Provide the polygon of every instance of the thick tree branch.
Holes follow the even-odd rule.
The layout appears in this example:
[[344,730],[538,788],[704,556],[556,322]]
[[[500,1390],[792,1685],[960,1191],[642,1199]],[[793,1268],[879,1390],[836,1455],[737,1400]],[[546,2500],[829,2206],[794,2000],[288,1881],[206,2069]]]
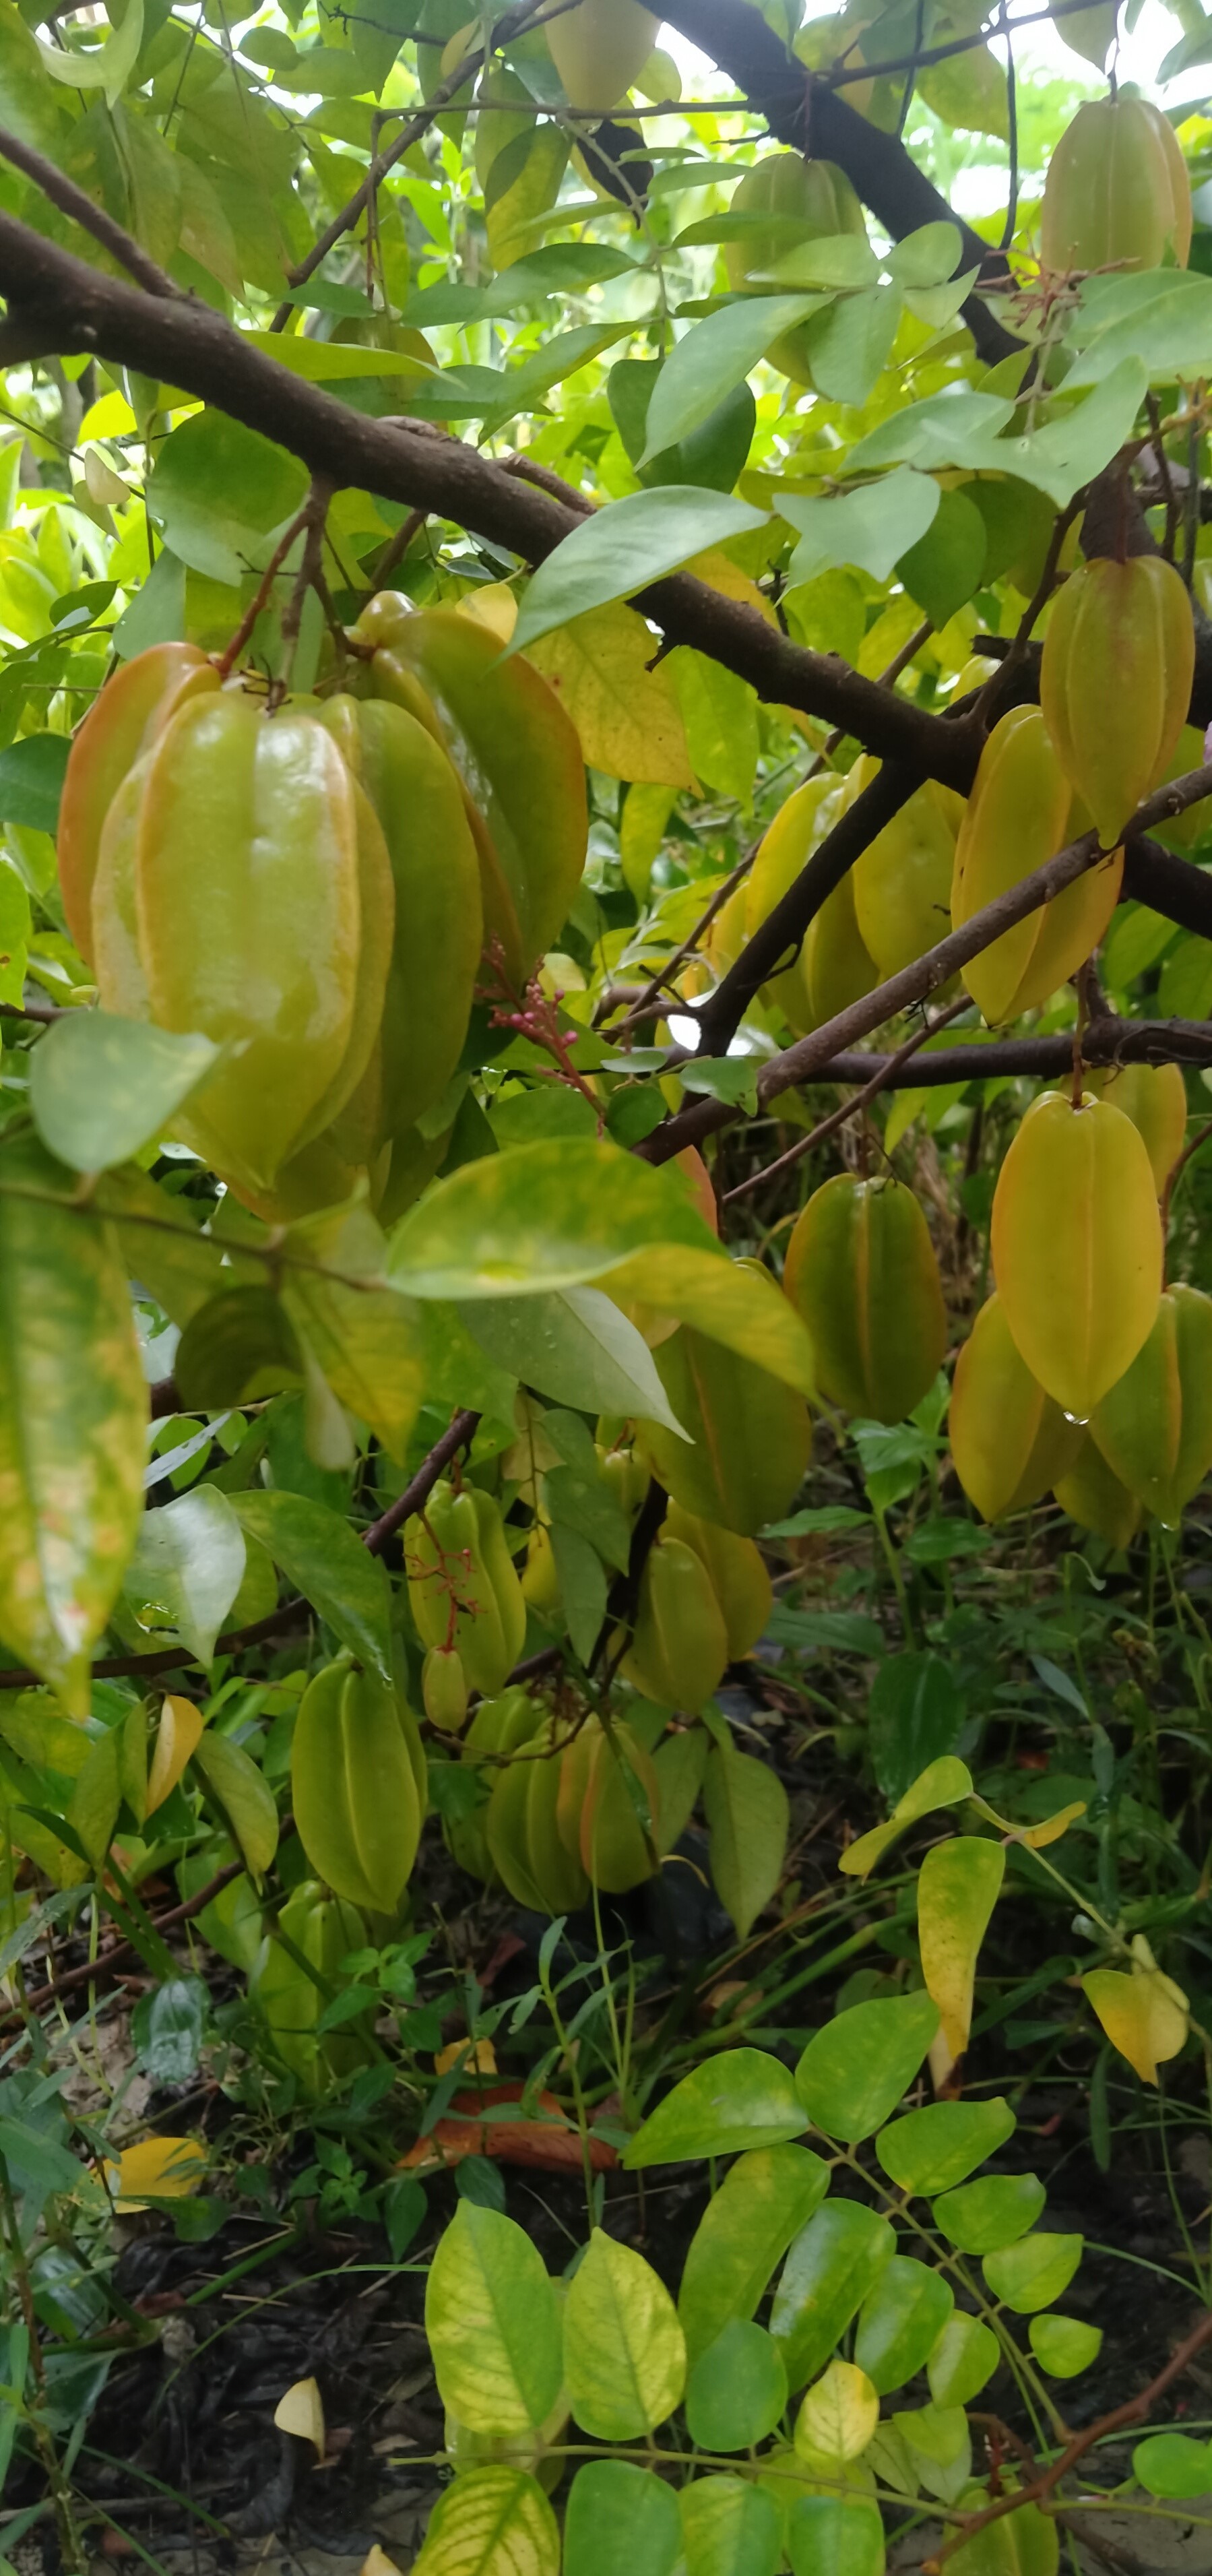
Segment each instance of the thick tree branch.
[[[451,521],[536,565],[582,520],[458,439],[364,417],[266,356],[216,313],[192,299],[153,299],[86,266],[10,217],[0,215],[0,285],[19,335],[29,318],[44,350],[95,355],[179,387],[283,445],[337,488],[355,485]],[[686,575],[676,575],[639,594],[635,604],[662,629],[669,644],[691,644],[750,682],[765,702],[787,705],[841,727],[882,758],[901,759],[963,791],[970,785],[980,745],[975,729],[925,712],[839,661],[792,643],[757,613]]]
[[[891,1055],[858,1049],[837,1053],[812,1077],[817,1084],[866,1084],[878,1077],[880,1090],[925,1089],[1001,1077],[1046,1078],[1071,1072],[1073,1057],[1073,1032],[1065,1030],[1046,1035],[925,1048],[926,1031],[921,1032],[924,1051],[902,1064],[902,1049]],[[1127,1020],[1109,1014],[1091,1021],[1081,1036],[1082,1062],[1094,1067],[1125,1063],[1167,1063],[1212,1064],[1212,1023],[1180,1020]]]
[[[758,9],[745,0],[667,0],[664,18],[734,79],[781,143],[837,163],[891,238],[899,239],[929,222],[954,222],[961,237],[960,270],[976,268],[984,285],[1006,280],[1009,274],[1005,258],[964,224],[921,172],[900,140],[871,124],[823,81],[814,79],[785,48]],[[979,294],[972,294],[961,309],[980,355],[992,365],[1021,346]]]
[[85,231],[148,293],[161,298],[176,298],[181,292],[141,245],[56,166],[5,127],[0,127],[0,155],[27,177],[56,208]]

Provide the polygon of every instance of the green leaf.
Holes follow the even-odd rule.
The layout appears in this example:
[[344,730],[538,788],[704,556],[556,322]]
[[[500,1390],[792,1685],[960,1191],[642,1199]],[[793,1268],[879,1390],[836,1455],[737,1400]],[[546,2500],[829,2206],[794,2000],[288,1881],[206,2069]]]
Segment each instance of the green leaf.
[[623,2461],[594,2460],[578,2468],[568,2496],[564,2533],[564,2566],[582,2576],[675,2576],[681,2556],[681,2524],[675,2492],[653,2472]]
[[958,225],[949,221],[936,221],[925,225],[892,244],[882,263],[903,287],[924,290],[954,278],[964,247]]
[[774,2576],[781,2556],[778,2517],[772,2498],[762,2489],[726,2475],[698,2478],[680,2492],[686,2576]]
[[774,2430],[786,2408],[788,2393],[783,2353],[765,2329],[750,2320],[734,2319],[698,2359],[690,2374],[685,2400],[686,2420],[692,2441],[703,2450],[714,2453],[745,2450],[760,2443]]
[[875,1675],[868,1706],[872,1758],[879,1787],[885,1796],[897,1802],[909,1791],[913,1783],[937,1761],[952,1754],[964,1722],[967,1704],[949,1662],[937,1653],[908,1650],[889,1656]]
[[710,1861],[712,1880],[732,1920],[738,1939],[744,1941],[778,1886],[783,1870],[790,1824],[789,1797],[776,1773],[763,1761],[737,1751],[729,1738],[714,1742],[707,1761],[702,1801],[710,1834]]
[[895,2430],[909,2446],[920,2483],[947,2505],[954,2503],[967,2486],[972,2474],[972,2449],[969,2425],[962,2409],[932,2406],[896,2413],[891,2419]]
[[[814,385],[825,398],[860,409],[869,400],[891,354],[903,308],[903,299],[898,286],[876,286],[840,298],[809,327],[806,338]],[[861,250],[864,244],[848,235],[845,245]]]
[[775,2057],[753,2048],[742,2047],[693,2068],[642,2125],[625,2150],[622,2161],[628,2170],[772,2145],[801,2135],[806,2124],[804,2110],[789,2073]]
[[192,1759],[203,1778],[252,1876],[259,1880],[272,1863],[278,1844],[278,1819],[273,1794],[258,1767],[243,1747],[206,1729],[195,1748]]
[[527,589],[509,650],[511,654],[582,612],[632,594],[688,562],[694,556],[767,524],[766,514],[737,499],[693,486],[660,486],[605,505],[564,538],[542,564]]
[[982,2255],[1010,2247],[1028,2232],[1043,2209],[1046,2195],[1043,2185],[1033,2173],[1009,2176],[991,2176],[945,2193],[934,2202],[934,2219],[950,2243],[965,2253]]
[[774,2295],[769,2330],[784,2349],[789,2387],[795,2392],[824,2368],[844,2331],[863,2304],[895,2250],[896,2240],[892,2225],[861,2203],[827,2199],[791,2245]]
[[1016,2126],[1015,2115],[1004,2098],[996,2097],[981,2102],[933,2102],[913,2111],[880,2132],[875,2143],[879,2164],[900,2190],[933,2198],[954,2188],[1010,2138]]
[[101,89],[108,105],[112,110],[134,68],[142,45],[144,14],[143,0],[128,0],[123,15],[100,47],[62,46],[38,40],[38,51],[45,70],[56,80],[78,90]]
[[[756,692],[750,683],[715,659],[680,645],[668,659],[684,729],[687,755],[697,778],[749,808],[760,749]],[[721,1059],[711,1088],[725,1097],[723,1066],[729,1065],[742,1099],[747,1101],[756,1080],[757,1060]],[[706,1061],[682,1068],[689,1088],[708,1087],[701,1079]],[[699,1074],[698,1085],[689,1077]]]
[[788,2143],[742,2153],[710,2200],[687,2250],[677,2302],[692,2365],[715,2343],[729,2322],[751,2319],[777,2263],[828,2194],[830,2167],[810,2151]]
[[85,1174],[126,1162],[141,1147],[165,1132],[174,1114],[215,1064],[220,1050],[203,1035],[179,1035],[146,1023],[81,1009],[54,1023],[33,1052],[30,1068],[30,1107],[45,1144],[66,1164]]
[[389,1271],[393,1284],[415,1297],[464,1301],[497,1299],[512,1292],[538,1296],[598,1279],[647,1245],[679,1244],[726,1260],[693,1203],[689,1185],[676,1169],[654,1167],[603,1141],[553,1139],[484,1156],[435,1184],[396,1228],[390,1242]]
[[1132,2456],[1132,2470],[1140,2485],[1156,2497],[1183,2501],[1212,2493],[1212,2445],[1197,2442],[1188,2435],[1167,2432],[1149,2436],[1135,2446]]
[[883,2576],[885,2553],[883,2525],[878,2507],[864,2498],[811,2495],[798,2497],[791,2505],[787,2536],[792,2576]]
[[621,359],[611,370],[606,390],[615,424],[640,482],[647,486],[672,484],[700,486],[731,493],[748,456],[756,423],[756,404],[747,382],[739,381],[695,431],[654,456],[650,464],[638,466],[646,444],[648,415],[653,388],[662,368],[661,360]]
[[685,2383],[687,2351],[674,2303],[658,2276],[640,2255],[595,2227],[587,2251],[569,2286],[564,2313],[564,2382],[575,2421],[596,2439],[624,2443],[650,2435],[679,2405]]
[[676,343],[657,376],[647,411],[646,444],[637,464],[641,468],[706,422],[727,394],[748,377],[774,341],[816,311],[824,299],[819,294],[798,292],[768,298],[746,299],[728,305],[694,324]]
[[645,1341],[608,1295],[589,1287],[572,1287],[549,1294],[469,1302],[462,1314],[466,1327],[492,1360],[537,1391],[586,1410],[655,1419],[676,1433],[680,1431]]
[[853,2357],[880,2395],[890,2394],[916,2375],[927,2360],[954,2307],[954,2294],[942,2274],[911,2258],[896,2256],[889,2262],[859,2314]]
[[1103,2340],[1102,2329],[1069,2317],[1040,2314],[1032,2317],[1028,2331],[1031,2348],[1040,2366],[1048,2376],[1064,2380],[1076,2377],[1097,2359]]
[[878,582],[887,581],[901,555],[925,536],[939,507],[940,489],[931,477],[903,466],[879,480],[835,498],[803,498],[780,492],[778,510],[801,537],[788,570],[791,583],[808,583],[831,567],[853,566],[866,571]]
[[[414,2576],[505,2576],[560,2576],[560,2538],[554,2515],[540,2484],[526,2472],[504,2466],[489,2465],[460,2473],[438,2501],[431,2515],[423,2548],[414,2562]],[[460,2203],[460,2217],[469,2204]]]
[[222,584],[238,587],[247,568],[267,564],[275,539],[299,508],[307,490],[306,469],[282,448],[210,407],[182,422],[160,445],[147,493],[148,510],[167,547],[192,570]]
[[7,823],[55,834],[58,827],[59,805],[71,745],[67,735],[45,732],[29,734],[0,750],[0,818]]
[[987,45],[970,47],[961,54],[926,67],[918,78],[919,95],[947,129],[985,134],[1006,140],[1009,132],[1007,70]]
[[933,2401],[945,2410],[968,2404],[984,2387],[1002,2361],[1002,2346],[993,2330],[976,2317],[958,2313],[947,2322],[927,2363],[928,2381]]
[[561,2386],[561,2333],[555,2292],[539,2252],[523,2229],[502,2214],[463,2200],[438,2246],[428,2277],[424,2319],[439,2390],[445,2407],[473,2432],[499,2437],[523,2434],[541,2427],[555,2405]]
[[606,1616],[608,1589],[605,1567],[593,1544],[571,1529],[553,1525],[551,1539],[560,1593],[560,1601],[574,1652],[587,1666],[590,1662]]
[[139,1526],[137,1544],[123,1580],[123,1590],[142,1626],[174,1629],[202,1665],[211,1663],[216,1641],[239,1591],[246,1563],[244,1535],[231,1501],[213,1485],[205,1485],[178,1497],[163,1508],[146,1512]]
[[121,1804],[120,1756],[121,1748],[117,1730],[112,1730],[90,1748],[89,1755],[76,1780],[66,1817],[98,1870],[107,1855]]
[[816,1394],[812,1345],[800,1317],[769,1276],[737,1262],[678,1243],[657,1244],[611,1272],[607,1293],[686,1323],[706,1337],[718,1341],[809,1398]]
[[812,2037],[796,2066],[795,2083],[810,2119],[827,2134],[853,2144],[873,2134],[886,2120],[917,2073],[938,2028],[938,2013],[929,1996],[922,1993],[862,2003],[841,2012]]
[[988,541],[984,518],[971,499],[960,490],[944,490],[932,525],[927,534],[898,559],[897,571],[905,587],[939,630],[973,596],[984,570]]
[[1029,2315],[1052,2304],[1068,2287],[1080,2263],[1084,2245],[1082,2235],[1038,2231],[987,2255],[981,2266],[993,2295],[1019,2315]]
[[421,1403],[433,1388],[427,1368],[428,1313],[393,1290],[349,1286],[343,1281],[296,1270],[286,1275],[282,1304],[339,1402],[365,1422],[395,1461],[402,1464]]
[[147,1397],[125,1275],[109,1228],[58,1203],[68,1176],[30,1140],[0,1152],[0,1637],[58,1692],[73,1715],[87,1713],[89,1651],[106,1626],[141,1519]]
[[1151,381],[1172,382],[1177,374],[1212,369],[1212,280],[1195,270],[1165,269],[1089,278],[1081,288],[1079,310],[1072,326],[1072,338],[1084,345],[1065,384],[1098,384],[1126,360],[1143,362]]
[[283,1490],[237,1494],[232,1503],[243,1527],[264,1546],[289,1581],[307,1599],[354,1655],[391,1681],[390,1593],[382,1563],[364,1548],[347,1522],[324,1504]]
[[[1106,371],[1086,365],[1087,382],[1099,375],[1096,392],[1058,407],[1043,427],[1014,435],[1000,435],[1014,416],[1014,405],[992,395],[964,392],[953,397],[932,396],[892,414],[852,450],[847,466],[851,472],[897,463],[921,467],[965,466],[974,471],[1004,473],[1037,487],[1061,507],[1110,460],[1130,431],[1145,388],[1146,372],[1136,349],[1141,320],[1135,313],[1126,338],[1109,349]],[[780,513],[800,524],[793,505],[780,499]],[[1066,391],[1078,384],[1082,359],[1066,381]],[[915,529],[912,543],[926,531]]]

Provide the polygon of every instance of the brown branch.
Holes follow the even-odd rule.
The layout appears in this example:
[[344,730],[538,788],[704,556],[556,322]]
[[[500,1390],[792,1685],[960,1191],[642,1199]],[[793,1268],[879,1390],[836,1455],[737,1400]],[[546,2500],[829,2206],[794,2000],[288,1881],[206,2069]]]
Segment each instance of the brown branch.
[[69,1015],[69,1009],[50,1005],[35,1005],[0,1003],[0,1019],[31,1022],[35,1024],[50,1024]]
[[[899,138],[872,125],[823,80],[808,75],[757,10],[742,0],[668,0],[663,17],[735,82],[781,143],[837,163],[890,237],[899,240],[927,223],[945,220],[955,225],[961,240],[959,269],[975,268],[983,286],[1009,283],[1007,260],[961,220],[917,166]],[[1021,346],[977,292],[961,308],[979,354],[990,364],[1013,353]]]
[[[660,970],[638,993],[625,1018],[609,1031],[611,1042],[616,1043],[630,1032],[634,1025],[652,1016],[662,990],[669,987],[675,973],[697,949],[703,937],[752,866],[761,845],[760,836],[719,885],[692,930]],[[679,997],[671,996],[671,1002],[677,1002]]]
[[927,1039],[971,1007],[969,995],[963,994],[935,1019],[926,1019],[892,1055],[882,1060],[854,1099],[840,1105],[773,1163],[725,1193],[721,1203],[726,1206],[754,1192],[762,1184],[780,1176],[864,1108],[883,1090],[894,1086],[902,1069],[925,1043]]
[[[156,300],[89,267],[10,217],[0,214],[0,286],[21,322],[31,313],[45,349],[94,355],[180,387],[291,450],[337,488],[358,487],[440,516],[537,565],[583,520],[456,437],[426,435],[419,424],[382,422],[361,414],[266,356],[217,313],[193,300]],[[921,776],[935,776],[964,793],[971,784],[981,743],[969,720],[937,716],[852,671],[839,658],[793,644],[757,612],[686,574],[677,574],[640,591],[634,605],[663,630],[667,645],[691,644],[750,682],[760,698],[841,726],[881,759],[909,761]]]
[[456,1414],[448,1429],[435,1445],[404,1491],[382,1516],[364,1534],[363,1542],[373,1555],[382,1555],[390,1540],[409,1518],[421,1509],[447,1466],[460,1449],[470,1445],[481,1418],[476,1411],[465,1410]]
[[[813,1076],[816,1083],[858,1084],[882,1069],[881,1089],[927,1089],[1002,1077],[1045,1078],[1067,1074],[1072,1060],[1072,1033],[1066,1030],[1047,1035],[956,1044],[921,1055],[904,1081],[892,1069],[895,1057],[857,1049],[835,1055]],[[1135,1063],[1212,1064],[1212,1022],[1135,1021],[1104,1014],[1089,1023],[1082,1040],[1083,1061],[1089,1066]]]
[[22,172],[59,211],[88,233],[149,295],[181,301],[181,291],[142,247],[56,165],[25,143],[7,127],[0,126],[0,156]]
[[271,595],[274,583],[295,541],[308,525],[311,500],[310,491],[307,499],[292,519],[273,551],[252,598],[238,626],[216,664],[220,678],[225,680],[242,656]]
[[428,515],[424,509],[416,508],[410,511],[384,547],[373,569],[372,584],[376,591],[386,586],[391,576],[405,557],[415,538],[425,526]]
[[1146,2388],[1072,2436],[1057,2458],[1033,2480],[993,2501],[987,2508],[965,2519],[962,2526],[924,2566],[923,2576],[937,2576],[945,2564],[979,2532],[1029,2503],[1047,2504],[1062,2480],[1094,2446],[1119,2431],[1146,2420],[1162,2396],[1212,2338],[1212,2312],[1205,2314]]
[[[922,784],[921,774],[898,763],[886,762],[834,825],[786,893],[759,926],[732,967],[696,1013],[700,1032],[698,1051],[710,1057],[724,1054],[748,1006],[768,979],[794,962],[813,919],[864,851]],[[888,693],[888,703],[903,703]]]
[[[822,1068],[836,1054],[927,998],[1011,927],[1050,900],[1105,856],[1092,829],[1011,887],[921,957],[764,1065],[756,1080],[759,1105],[764,1108],[786,1090],[820,1078]],[[680,1111],[634,1149],[645,1158],[659,1164],[731,1121],[739,1112],[735,1106],[706,1096]],[[1138,809],[1133,822],[1138,833],[1182,812],[1212,792],[1212,765],[1158,788]]]

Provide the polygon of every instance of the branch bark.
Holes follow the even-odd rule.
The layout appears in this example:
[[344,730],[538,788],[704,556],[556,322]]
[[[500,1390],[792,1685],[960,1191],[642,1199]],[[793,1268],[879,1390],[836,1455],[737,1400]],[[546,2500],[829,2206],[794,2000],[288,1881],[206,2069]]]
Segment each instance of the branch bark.
[[[788,51],[749,0],[668,0],[664,18],[728,74],[782,143],[833,161],[845,171],[856,191],[892,238],[899,239],[929,222],[953,222],[961,238],[960,270],[976,268],[983,286],[1009,280],[1006,259],[964,224],[916,165],[900,140],[871,124],[823,81],[814,79]],[[980,356],[991,365],[1022,347],[977,292],[961,308]]]

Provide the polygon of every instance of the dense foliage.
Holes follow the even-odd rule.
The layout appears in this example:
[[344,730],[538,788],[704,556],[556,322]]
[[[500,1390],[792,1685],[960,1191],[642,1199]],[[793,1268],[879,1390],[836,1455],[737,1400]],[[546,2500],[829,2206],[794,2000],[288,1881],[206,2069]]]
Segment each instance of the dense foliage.
[[[1029,14],[862,0],[805,21],[792,0],[538,0],[223,9],[222,0],[0,5],[0,1684],[0,2169],[3,2548],[41,2531],[65,2568],[129,2541],[108,2486],[123,2439],[164,2531],[272,2532],[313,2457],[332,2473],[336,2365],[303,2348],[272,2394],[290,2480],[261,2522],[200,2510],[176,2425],[169,2310],[227,2298],[260,2262],[365,2268],[423,2330],[444,2423],[424,2451],[423,2576],[880,2576],[886,2563],[1051,2576],[1065,2547],[1134,2568],[1119,2522],[1189,2521],[1212,2465],[1183,2375],[1212,2335],[1207,2145],[1212,1289],[1203,1089],[1212,1081],[1212,581],[1206,443],[1212,336],[1212,120],[1169,88],[1212,55],[1207,21],[1185,0],[1150,96],[1121,77],[1135,12],[1058,0],[1045,30],[1064,76],[1031,70]],[[1162,2213],[1144,2251],[1084,2243],[1128,2158]],[[1165,2333],[1105,2339],[1123,2250],[1170,2299]]]

